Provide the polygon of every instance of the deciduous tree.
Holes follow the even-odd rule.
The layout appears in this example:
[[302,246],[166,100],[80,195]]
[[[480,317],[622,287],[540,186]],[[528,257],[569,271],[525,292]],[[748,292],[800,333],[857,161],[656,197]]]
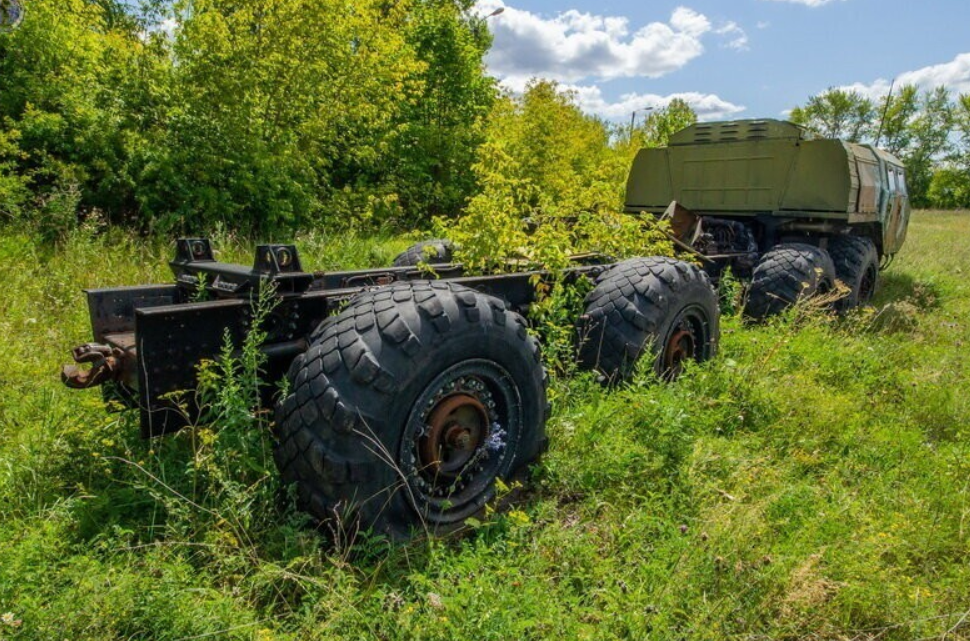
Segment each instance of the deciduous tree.
[[825,137],[840,138],[855,142],[871,135],[872,123],[876,115],[875,108],[871,100],[858,92],[831,88],[825,92],[811,97],[805,106],[793,109],[790,117],[792,121],[813,128]]

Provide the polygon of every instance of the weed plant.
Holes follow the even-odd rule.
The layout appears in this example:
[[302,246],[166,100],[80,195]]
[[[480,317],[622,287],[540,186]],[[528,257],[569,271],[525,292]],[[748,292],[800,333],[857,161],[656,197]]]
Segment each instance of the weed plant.
[[[470,524],[468,536],[393,546],[368,535],[337,542],[315,531],[290,507],[271,464],[268,417],[252,410],[259,362],[251,345],[233,346],[205,370],[203,421],[176,436],[142,442],[131,413],[106,413],[98,393],[66,391],[55,373],[72,346],[90,339],[81,288],[170,281],[168,245],[81,226],[51,246],[18,229],[0,232],[0,266],[5,292],[0,298],[0,342],[5,356],[0,387],[0,639],[549,639],[970,639],[970,338],[970,288],[965,270],[970,219],[964,214],[917,213],[907,246],[887,273],[872,307],[839,318],[805,305],[763,326],[746,325],[727,307],[718,359],[689,369],[675,384],[660,384],[645,370],[623,388],[605,390],[587,373],[552,378],[551,447],[513,508]],[[311,236],[298,239],[306,267],[385,266],[408,239]],[[252,244],[225,234],[216,242],[225,260],[249,263]]]

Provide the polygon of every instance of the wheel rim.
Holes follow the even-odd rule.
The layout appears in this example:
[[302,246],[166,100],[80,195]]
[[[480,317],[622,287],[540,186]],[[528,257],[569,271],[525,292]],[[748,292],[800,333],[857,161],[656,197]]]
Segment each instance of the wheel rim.
[[687,362],[692,360],[697,361],[705,360],[709,349],[710,337],[710,321],[702,309],[696,306],[691,306],[683,311],[672,325],[662,349],[659,359],[662,377],[669,380],[675,379],[681,375]]
[[674,376],[678,376],[682,372],[685,361],[694,357],[696,350],[696,346],[693,334],[688,327],[683,327],[688,323],[683,323],[681,327],[677,328],[668,341],[664,351],[664,371],[669,373]]
[[417,398],[407,422],[401,445],[400,457],[407,482],[409,499],[420,515],[432,523],[451,523],[463,520],[481,509],[494,495],[494,480],[506,472],[514,455],[520,429],[521,405],[517,389],[509,374],[494,362],[476,359],[463,362],[451,367],[434,379]]
[[[466,393],[456,393],[444,397],[433,406],[427,417],[427,429],[418,441],[418,459],[419,469],[429,471],[438,476],[454,477],[470,462],[475,453],[483,444],[488,434],[489,418],[488,411],[480,398]],[[462,383],[476,386],[483,385],[477,378]]]
[[863,304],[868,303],[871,299],[874,293],[875,285],[878,275],[878,267],[874,264],[870,264],[863,273],[859,286],[858,295],[858,303]]

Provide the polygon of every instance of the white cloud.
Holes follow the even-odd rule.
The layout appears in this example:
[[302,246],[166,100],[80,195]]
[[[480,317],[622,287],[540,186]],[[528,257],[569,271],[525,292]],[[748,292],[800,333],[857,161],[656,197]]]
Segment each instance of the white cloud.
[[[661,108],[677,97],[688,102],[702,120],[726,118],[744,111],[745,107],[731,103],[713,94],[683,92],[666,95],[629,93],[612,102],[606,99],[601,88],[591,83],[621,78],[656,78],[680,69],[704,52],[703,37],[719,36],[724,47],[740,50],[748,49],[748,36],[740,25],[732,21],[714,25],[705,15],[686,7],[676,7],[667,22],[653,22],[633,31],[626,17],[597,15],[571,10],[547,17],[506,5],[503,0],[479,0],[474,11],[486,19],[494,37],[493,45],[486,62],[490,72],[499,79],[502,86],[515,93],[522,93],[530,79],[537,77],[558,81],[562,89],[574,92],[580,109],[608,120],[626,121],[633,111],[648,107]],[[501,8],[501,13],[486,17]]]
[[[704,15],[685,7],[677,7],[672,14],[670,22],[670,26],[677,30],[693,36],[700,37],[711,29],[710,21]],[[646,28],[648,28],[659,23],[653,23]]]
[[771,0],[774,1],[786,2],[794,4],[799,4],[813,8],[822,6],[838,0]]
[[631,93],[623,95],[615,103],[605,99],[600,88],[596,86],[585,86],[567,85],[562,88],[575,92],[578,105],[585,111],[613,121],[624,121],[629,118],[632,112],[649,108],[662,108],[675,99],[680,99],[688,103],[702,120],[715,120],[727,118],[744,111],[746,107],[731,103],[713,94],[704,94],[697,92],[683,92],[662,96],[654,94],[643,94]]
[[[952,61],[901,73],[896,79],[895,83],[897,88],[904,85],[915,85],[921,89],[926,90],[941,86],[945,86],[955,93],[965,93],[970,92],[970,52],[957,55]],[[840,89],[856,91],[873,99],[880,99],[888,93],[891,84],[889,80],[881,78],[868,84],[859,82],[841,87]]]
[[[487,20],[495,39],[487,60],[490,71],[497,76],[520,85],[527,79],[536,76],[567,82],[575,82],[588,78],[606,80],[624,77],[641,77],[656,78],[680,69],[703,53],[702,37],[716,29],[706,16],[684,6],[674,9],[668,22],[653,22],[633,31],[626,17],[596,15],[570,10],[549,18],[505,5],[502,0],[482,0],[476,6],[477,14],[485,16],[502,7],[505,11]],[[728,23],[720,33],[732,37],[730,46],[744,46],[747,38],[736,24]]]
[[729,38],[723,46],[741,51],[748,50],[748,37],[745,31],[735,22],[729,21],[714,31],[718,34]]

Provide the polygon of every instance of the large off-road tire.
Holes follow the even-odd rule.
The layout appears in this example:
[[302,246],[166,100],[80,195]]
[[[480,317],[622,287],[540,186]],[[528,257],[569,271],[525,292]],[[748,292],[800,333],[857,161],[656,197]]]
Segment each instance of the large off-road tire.
[[595,288],[585,299],[586,310],[578,325],[580,366],[600,372],[607,382],[615,383],[629,378],[640,358],[649,354],[655,374],[665,378],[673,378],[681,373],[686,360],[705,361],[715,356],[719,337],[719,312],[717,296],[706,273],[696,265],[668,258],[655,257],[631,259],[621,262],[597,279]]
[[826,251],[814,246],[800,243],[779,244],[763,255],[753,272],[744,307],[744,314],[752,320],[762,320],[782,312],[798,302],[816,295],[830,292],[835,284],[835,268],[831,258]]
[[545,445],[544,428],[547,410],[544,372],[536,339],[527,333],[524,318],[506,308],[501,300],[449,282],[420,282],[396,284],[356,296],[339,315],[326,319],[312,335],[310,349],[294,361],[289,373],[290,393],[277,405],[275,458],[285,483],[295,484],[300,507],[339,533],[370,528],[399,541],[417,532],[444,533],[459,529],[467,518],[479,514],[495,496],[495,480],[512,478],[538,457]]
[[433,239],[414,244],[395,258],[391,266],[398,267],[416,266],[420,263],[431,265],[451,263],[453,259],[453,244],[447,239]]
[[868,303],[876,291],[879,271],[879,256],[875,245],[870,238],[851,236],[840,236],[829,240],[828,251],[834,265],[836,277],[849,288],[849,293],[837,302],[837,308],[842,312]]

